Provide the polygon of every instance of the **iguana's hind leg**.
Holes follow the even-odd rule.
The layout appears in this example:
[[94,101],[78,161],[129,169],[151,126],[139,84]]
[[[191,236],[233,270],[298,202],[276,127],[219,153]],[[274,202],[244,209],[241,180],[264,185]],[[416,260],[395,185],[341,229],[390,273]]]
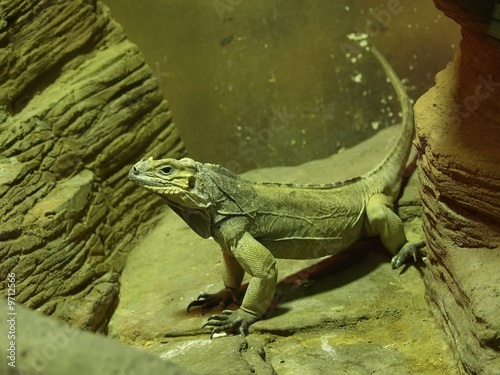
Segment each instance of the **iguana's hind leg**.
[[366,235],[378,235],[384,245],[393,255],[391,262],[393,270],[399,267],[411,256],[416,262],[417,253],[419,249],[425,246],[425,242],[408,242],[404,231],[404,227],[401,219],[394,211],[393,203],[391,198],[383,194],[375,194],[368,201],[366,212],[367,219],[365,227]]

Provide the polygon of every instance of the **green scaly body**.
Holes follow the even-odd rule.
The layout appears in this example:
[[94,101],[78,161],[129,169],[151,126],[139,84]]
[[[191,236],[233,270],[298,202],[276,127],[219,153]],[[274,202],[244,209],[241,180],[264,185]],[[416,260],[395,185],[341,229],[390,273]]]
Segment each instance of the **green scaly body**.
[[414,129],[412,106],[402,84],[386,60],[375,48],[371,49],[381,64],[395,89],[402,107],[403,118],[400,136],[391,151],[379,165],[363,176],[337,183],[316,185],[301,184],[259,183],[248,181],[217,165],[200,163],[188,158],[156,160],[150,159],[138,162],[129,172],[129,178],[145,188],[163,197],[171,208],[198,234],[204,238],[212,237],[220,244],[223,255],[223,278],[225,289],[214,295],[204,294],[187,308],[200,305],[203,309],[218,305],[225,306],[235,299],[245,272],[252,276],[240,309],[233,311],[227,310],[210,318],[206,325],[214,327],[213,333],[238,329],[243,335],[250,325],[262,317],[272,300],[277,278],[276,258],[306,259],[332,255],[344,250],[363,237],[378,235],[388,250],[394,254],[392,264],[395,269],[425,244],[408,242],[400,218],[393,212],[393,203],[399,193],[402,175],[410,152]]

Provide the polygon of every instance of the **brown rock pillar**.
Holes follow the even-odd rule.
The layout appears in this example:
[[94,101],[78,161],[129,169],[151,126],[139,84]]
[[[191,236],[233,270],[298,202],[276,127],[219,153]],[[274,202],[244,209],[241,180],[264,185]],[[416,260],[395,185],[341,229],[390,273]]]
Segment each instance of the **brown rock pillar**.
[[462,25],[462,41],[454,60],[436,76],[436,85],[418,100],[415,106],[417,141],[421,153],[419,161],[420,192],[424,210],[424,229],[428,243],[428,266],[424,271],[428,297],[447,334],[465,373],[476,374],[498,374],[500,367],[500,39],[496,32],[496,17],[500,19],[500,7],[497,16],[493,0],[481,2],[435,0],[436,6]]
[[103,332],[118,300],[119,278],[135,236],[152,224],[146,224],[164,205],[155,197],[128,181],[127,172],[131,165],[143,156],[178,157],[184,155],[184,148],[173,122],[167,102],[163,98],[156,79],[135,45],[128,41],[121,28],[110,16],[107,8],[96,0],[44,0],[38,1],[11,0],[0,2],[0,281],[2,296],[11,295],[15,301],[67,321],[75,326]]

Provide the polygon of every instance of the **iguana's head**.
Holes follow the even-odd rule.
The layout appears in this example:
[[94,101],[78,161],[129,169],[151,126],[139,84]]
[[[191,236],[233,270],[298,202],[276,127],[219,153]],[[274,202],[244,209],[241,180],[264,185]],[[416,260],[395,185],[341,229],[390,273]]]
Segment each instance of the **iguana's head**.
[[159,195],[169,202],[180,207],[200,209],[210,205],[210,200],[207,194],[200,190],[199,185],[196,183],[198,170],[196,162],[189,158],[184,158],[179,160],[170,158],[166,159],[154,160],[151,156],[149,159],[140,161],[131,168],[128,175],[129,179],[135,182],[144,188]]

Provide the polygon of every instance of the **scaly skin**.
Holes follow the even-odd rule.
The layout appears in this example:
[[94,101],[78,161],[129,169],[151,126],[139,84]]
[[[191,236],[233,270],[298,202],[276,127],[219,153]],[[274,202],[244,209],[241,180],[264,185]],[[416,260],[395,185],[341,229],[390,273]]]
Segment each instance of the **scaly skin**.
[[339,253],[363,237],[378,235],[387,249],[393,254],[392,263],[393,268],[399,268],[409,256],[416,257],[417,250],[426,244],[407,242],[401,219],[393,212],[393,203],[399,193],[403,171],[410,152],[413,135],[413,115],[411,103],[400,81],[386,60],[375,48],[371,49],[383,67],[395,89],[402,107],[403,117],[401,133],[392,150],[378,166],[363,176],[339,183],[315,185],[300,184],[262,183],[250,182],[217,165],[200,163],[188,158],[156,160],[151,158],[137,162],[129,172],[129,178],[146,189],[161,196],[174,211],[202,238],[213,237],[221,247],[223,258],[223,280],[225,288],[215,294],[202,294],[187,307],[201,306],[202,311],[218,305],[223,309],[238,298],[238,293],[245,271],[252,276],[240,308],[234,311],[228,310],[210,317],[204,326],[213,327],[212,334],[224,331],[246,334],[250,325],[262,318],[273,298],[278,273],[275,258],[292,258],[296,259],[315,258]]

